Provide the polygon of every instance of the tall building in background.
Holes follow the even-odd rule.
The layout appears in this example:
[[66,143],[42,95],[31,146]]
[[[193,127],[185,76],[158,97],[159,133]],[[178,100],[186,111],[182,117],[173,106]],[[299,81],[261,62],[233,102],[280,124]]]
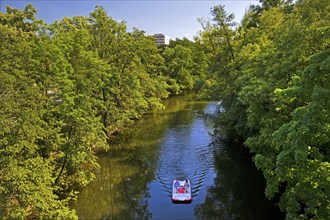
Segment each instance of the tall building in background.
[[165,45],[163,44],[167,45],[169,44],[169,40],[170,40],[169,36],[165,35],[161,33],[157,34],[154,35],[154,36],[156,40],[156,44],[159,45]]

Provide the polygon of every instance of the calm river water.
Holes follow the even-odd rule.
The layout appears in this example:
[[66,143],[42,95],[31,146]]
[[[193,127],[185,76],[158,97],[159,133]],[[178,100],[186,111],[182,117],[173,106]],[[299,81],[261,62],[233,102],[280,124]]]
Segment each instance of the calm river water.
[[[223,144],[213,143],[212,135],[215,118],[220,108],[216,103],[195,101],[195,95],[187,95],[171,98],[164,102],[166,109],[147,114],[133,126],[132,131],[126,140],[117,145],[111,146],[111,150],[106,154],[100,155],[99,160],[100,167],[96,180],[81,190],[78,199],[73,205],[77,212],[80,219],[190,219],[283,219],[278,209],[270,204],[264,197],[264,181],[262,176],[253,165],[247,151],[242,149],[238,143]],[[189,204],[172,204],[171,199],[171,181],[177,178],[190,179],[192,184],[193,201]]]

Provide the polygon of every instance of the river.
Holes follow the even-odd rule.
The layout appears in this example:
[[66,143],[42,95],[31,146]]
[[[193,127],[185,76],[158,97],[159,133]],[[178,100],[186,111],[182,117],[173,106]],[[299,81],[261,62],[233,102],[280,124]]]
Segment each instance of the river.
[[[183,96],[173,97],[164,101],[165,109],[152,112],[146,115],[135,123],[126,139],[116,145],[112,145],[109,152],[99,156],[100,168],[96,174],[96,180],[81,190],[77,201],[71,206],[76,209],[79,219],[190,219],[282,219],[283,215],[279,212],[278,208],[271,204],[264,196],[264,189],[265,185],[263,177],[256,169],[251,161],[249,153],[237,142],[224,144],[213,142],[212,134],[216,117],[221,108],[217,103],[196,101],[196,96],[192,94]],[[176,178],[191,179],[193,201],[189,204],[174,204],[171,200],[171,181]]]

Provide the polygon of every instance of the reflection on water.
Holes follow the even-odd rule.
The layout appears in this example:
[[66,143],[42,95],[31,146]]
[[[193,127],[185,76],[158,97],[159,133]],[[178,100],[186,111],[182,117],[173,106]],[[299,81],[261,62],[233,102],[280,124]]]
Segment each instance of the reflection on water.
[[266,219],[269,220],[273,219],[278,220],[286,218],[280,211],[278,207],[274,205],[268,200],[264,196],[265,181],[261,172],[257,171],[252,161],[248,149],[244,148],[241,143],[232,140],[231,142],[223,144],[221,149],[219,149],[215,156],[215,166],[218,171],[214,183],[208,190],[207,196],[204,203],[195,207],[195,212],[199,219],[227,219],[262,220]]
[[[214,121],[219,108],[216,103],[198,102],[194,101],[195,95],[186,95],[188,96],[174,97],[164,102],[166,109],[151,113],[145,116],[135,124],[126,141],[112,147],[108,153],[100,156],[99,162],[101,167],[97,174],[96,180],[82,190],[73,206],[76,210],[80,219],[215,219],[235,219],[248,213],[258,218],[258,207],[253,207],[253,203],[260,207],[268,207],[263,195],[262,184],[256,185],[255,195],[251,192],[244,192],[255,188],[247,188],[248,181],[255,178],[260,180],[260,175],[256,177],[248,166],[245,161],[245,156],[240,154],[216,153],[222,152],[223,147],[218,144],[212,144],[212,136]],[[192,184],[193,200],[191,204],[172,204],[171,199],[171,181],[176,178],[190,179]]]

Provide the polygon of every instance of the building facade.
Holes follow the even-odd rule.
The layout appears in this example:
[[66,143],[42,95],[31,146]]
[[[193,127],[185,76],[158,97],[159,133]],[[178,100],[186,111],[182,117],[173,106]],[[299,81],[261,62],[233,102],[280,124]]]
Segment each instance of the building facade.
[[157,34],[154,35],[156,42],[157,45],[168,45],[169,43],[169,38],[170,40],[169,36],[165,35],[161,33]]

